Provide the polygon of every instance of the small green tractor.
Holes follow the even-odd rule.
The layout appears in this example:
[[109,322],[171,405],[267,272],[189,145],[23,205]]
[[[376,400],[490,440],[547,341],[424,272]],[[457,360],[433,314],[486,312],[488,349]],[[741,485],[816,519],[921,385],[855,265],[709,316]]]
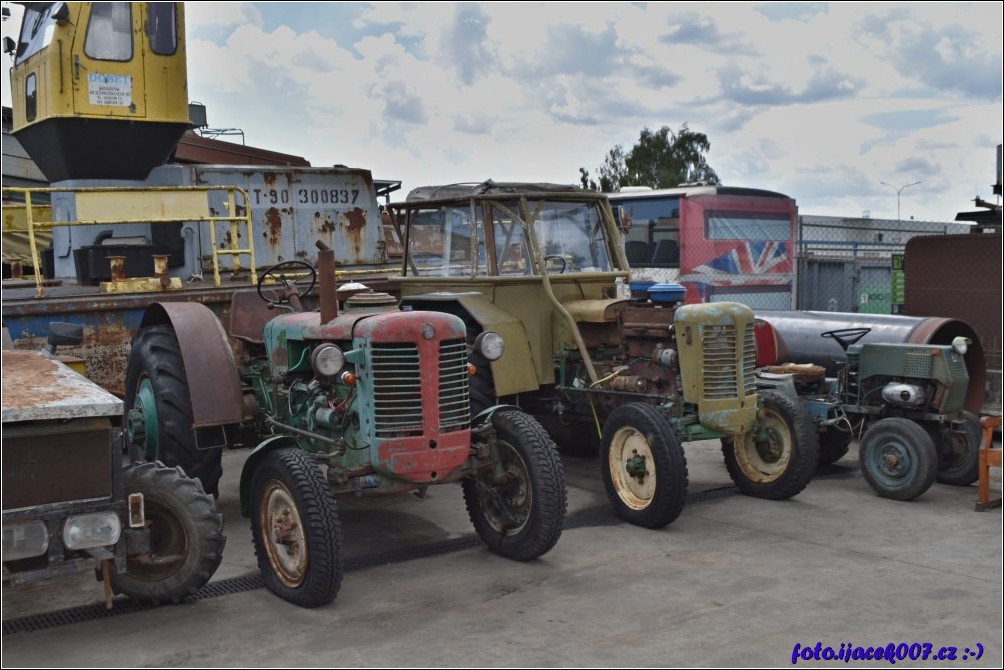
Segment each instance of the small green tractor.
[[[496,405],[471,410],[472,347],[482,359],[502,362],[503,338],[488,331],[470,343],[462,319],[439,312],[402,311],[390,295],[368,292],[342,297],[336,292],[334,252],[319,242],[318,267],[298,259],[277,264],[262,275],[257,289],[233,294],[229,336],[240,346],[232,347],[219,321],[209,309],[197,303],[160,303],[150,306],[131,345],[126,382],[126,437],[136,460],[160,459],[200,478],[208,491],[218,491],[222,447],[248,435],[256,442],[243,467],[240,484],[241,512],[250,517],[253,540],[264,582],[278,596],[309,608],[332,602],[339,589],[343,571],[342,534],[334,497],[424,491],[430,486],[460,481],[473,527],[491,552],[520,561],[535,559],[550,550],[560,537],[567,502],[563,470],[554,444],[539,423],[515,407]],[[301,301],[319,280],[320,310],[304,311]]]
[[742,493],[768,499],[788,499],[803,490],[815,472],[818,444],[812,419],[796,399],[772,391],[758,392],[755,385],[756,364],[752,310],[737,303],[679,305],[683,292],[655,290],[632,296],[626,257],[609,201],[601,194],[556,184],[487,183],[418,188],[403,202],[389,204],[387,218],[404,244],[403,273],[395,278],[404,306],[453,314],[465,322],[469,342],[491,331],[505,337],[506,359],[488,362],[474,354],[478,369],[470,393],[475,409],[501,402],[517,405],[542,422],[563,451],[600,450],[602,480],[614,510],[624,521],[657,529],[676,520],[684,505],[689,473],[681,441],[720,439],[728,473]]
[[836,377],[825,377],[825,367],[813,365],[777,366],[757,375],[758,386],[800,398],[820,429],[820,465],[830,464],[845,455],[852,440],[859,440],[859,461],[864,478],[879,496],[906,501],[920,496],[935,482],[966,486],[977,480],[981,430],[977,416],[964,409],[970,379],[964,358],[969,341],[957,336],[951,345],[891,343],[857,343],[872,330],[866,326],[826,331],[820,336],[834,339],[845,352],[846,360],[838,366]]

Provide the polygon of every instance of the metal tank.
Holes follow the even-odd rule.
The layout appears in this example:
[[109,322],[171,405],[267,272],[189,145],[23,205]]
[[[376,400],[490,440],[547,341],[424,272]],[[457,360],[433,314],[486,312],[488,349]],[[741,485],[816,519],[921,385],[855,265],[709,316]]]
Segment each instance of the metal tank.
[[858,343],[901,343],[951,345],[954,338],[960,336],[969,338],[971,342],[964,357],[970,380],[965,403],[966,409],[975,413],[980,413],[984,401],[986,382],[986,363],[979,337],[973,328],[964,321],[949,318],[806,311],[756,311],[757,318],[771,325],[778,339],[778,362],[809,363],[825,367],[828,375],[835,375],[838,364],[846,360],[845,353],[835,339],[820,336],[823,332],[853,328],[871,328],[869,332]]

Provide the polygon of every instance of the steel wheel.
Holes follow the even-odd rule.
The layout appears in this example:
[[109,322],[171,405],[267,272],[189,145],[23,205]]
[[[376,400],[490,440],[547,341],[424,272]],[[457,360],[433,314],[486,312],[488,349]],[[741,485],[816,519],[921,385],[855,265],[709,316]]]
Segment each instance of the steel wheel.
[[867,430],[860,443],[859,460],[863,475],[875,492],[884,497],[900,500],[910,500],[924,493],[934,481],[937,468],[937,453],[933,441],[924,429],[910,419],[892,417],[877,421]]
[[291,493],[282,482],[272,479],[266,482],[262,497],[262,504],[259,510],[259,524],[266,534],[264,546],[269,562],[278,579],[287,587],[296,588],[304,581],[308,565],[307,548],[303,530],[303,523]]
[[634,510],[642,510],[648,507],[655,495],[657,475],[652,468],[653,458],[652,450],[647,438],[633,426],[624,426],[615,432],[610,442],[608,457],[608,464],[613,487],[624,504]]
[[767,412],[760,431],[751,431],[745,434],[736,442],[735,449],[736,460],[744,475],[753,481],[764,483],[774,481],[786,471],[791,457],[790,450],[786,449],[786,445],[791,443],[792,435],[785,421],[773,412]]

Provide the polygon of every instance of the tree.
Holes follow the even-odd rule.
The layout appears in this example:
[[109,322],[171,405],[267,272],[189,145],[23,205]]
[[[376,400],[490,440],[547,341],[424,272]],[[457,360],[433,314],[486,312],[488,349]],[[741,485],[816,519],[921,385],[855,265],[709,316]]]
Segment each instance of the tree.
[[652,188],[672,188],[680,184],[702,181],[713,184],[720,183],[717,174],[708,164],[704,154],[710,150],[710,142],[705,134],[691,131],[685,122],[677,133],[666,125],[654,132],[646,127],[642,130],[638,141],[626,155],[621,144],[617,145],[609,151],[598,171],[599,175],[599,185],[590,176],[588,170],[580,167],[580,181],[584,187],[605,192],[619,191],[621,187],[633,185],[648,186]]

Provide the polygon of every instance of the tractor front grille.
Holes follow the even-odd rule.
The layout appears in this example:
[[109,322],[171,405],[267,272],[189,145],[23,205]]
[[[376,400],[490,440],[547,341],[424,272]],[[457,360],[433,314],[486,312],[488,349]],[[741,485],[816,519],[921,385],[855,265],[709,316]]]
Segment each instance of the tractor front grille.
[[422,389],[420,369],[421,365],[418,349],[414,343],[384,343],[373,345],[371,353],[375,432],[378,437],[389,437],[405,435],[421,435],[423,427]]
[[[704,328],[702,340],[704,387],[704,398],[711,400],[731,399],[755,393],[755,378],[756,356],[754,334],[752,324],[746,324],[741,342],[737,336],[736,329],[733,325],[722,325],[708,326]],[[740,363],[737,368],[737,349],[742,346]]]
[[[371,359],[375,435],[383,438],[422,435],[425,425],[430,422],[440,432],[466,429],[470,422],[469,382],[467,368],[467,346],[463,340],[445,340],[439,343],[438,384],[423,384],[423,378],[431,380],[431,376],[422,374],[423,361],[417,346],[411,343],[389,343],[373,344],[371,351]],[[432,409],[423,405],[423,393],[439,395],[429,398]],[[438,423],[433,419],[438,415]]]
[[469,377],[467,368],[468,358],[466,343],[460,339],[440,342],[439,381],[439,429],[444,432],[466,428],[470,422]]

